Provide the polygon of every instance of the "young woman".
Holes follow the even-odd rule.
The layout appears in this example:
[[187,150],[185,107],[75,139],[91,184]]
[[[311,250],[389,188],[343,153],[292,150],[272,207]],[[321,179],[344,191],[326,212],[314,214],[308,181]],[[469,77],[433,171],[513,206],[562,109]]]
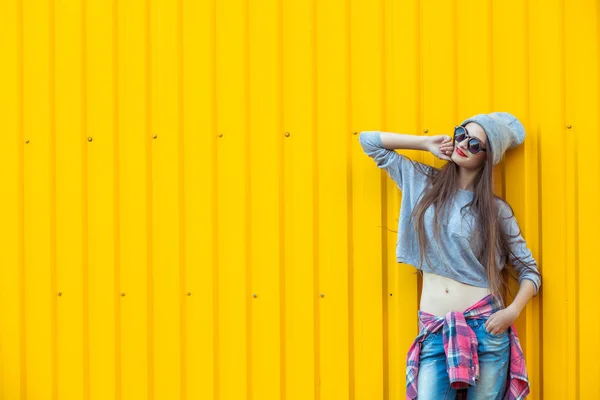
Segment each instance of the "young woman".
[[[423,285],[418,313],[419,333],[407,354],[407,399],[470,399],[523,399],[529,392],[529,385],[521,346],[513,323],[531,298],[539,293],[541,278],[536,261],[523,238],[512,209],[508,203],[493,193],[492,168],[501,161],[506,150],[516,147],[524,141],[525,131],[518,119],[505,111],[487,114],[478,114],[464,121],[455,129],[453,138],[446,135],[421,136],[374,131],[362,131],[358,139],[365,153],[375,161],[377,166],[385,170],[402,192],[396,251],[397,262],[415,266],[422,273]],[[429,151],[438,158],[449,161],[440,169],[411,160],[393,149],[413,149]],[[507,287],[508,260],[517,272],[520,289],[510,305],[505,306],[504,292]]]

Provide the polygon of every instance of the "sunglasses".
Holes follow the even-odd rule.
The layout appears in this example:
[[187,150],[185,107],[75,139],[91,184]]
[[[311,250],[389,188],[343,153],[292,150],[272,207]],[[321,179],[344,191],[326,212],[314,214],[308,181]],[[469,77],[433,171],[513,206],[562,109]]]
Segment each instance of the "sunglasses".
[[469,138],[467,148],[472,154],[476,154],[480,151],[486,151],[479,139],[469,136],[467,130],[462,126],[456,126],[454,132],[454,142],[459,143],[466,139],[464,138]]

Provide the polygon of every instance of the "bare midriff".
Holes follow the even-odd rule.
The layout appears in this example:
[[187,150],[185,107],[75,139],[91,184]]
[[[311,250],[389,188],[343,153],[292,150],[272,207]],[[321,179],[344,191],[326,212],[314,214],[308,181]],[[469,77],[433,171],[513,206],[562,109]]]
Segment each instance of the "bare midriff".
[[486,287],[478,287],[462,283],[447,277],[427,272],[423,272],[423,281],[422,292],[420,302],[420,310],[424,311],[437,316],[444,316],[449,312],[462,312],[489,294],[490,290]]

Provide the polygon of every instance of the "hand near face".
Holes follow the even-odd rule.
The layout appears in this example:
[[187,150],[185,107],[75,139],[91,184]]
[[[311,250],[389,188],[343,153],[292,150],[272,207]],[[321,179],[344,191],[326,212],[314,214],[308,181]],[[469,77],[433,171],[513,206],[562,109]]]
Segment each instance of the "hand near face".
[[452,153],[454,148],[452,138],[447,135],[437,135],[429,137],[429,141],[428,150],[435,156],[440,159],[453,162],[451,158]]

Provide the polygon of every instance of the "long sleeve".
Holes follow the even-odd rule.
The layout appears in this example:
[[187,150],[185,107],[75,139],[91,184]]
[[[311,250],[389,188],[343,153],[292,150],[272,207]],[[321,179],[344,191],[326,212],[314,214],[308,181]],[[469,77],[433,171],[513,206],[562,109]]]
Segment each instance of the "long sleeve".
[[[359,141],[365,153],[375,161],[377,167],[385,170],[390,177],[402,192],[405,188],[405,183],[409,185],[411,181],[415,176],[415,168],[411,160],[403,155],[398,153],[394,150],[386,149],[383,145],[379,131],[361,131],[359,137]],[[419,178],[423,180],[424,176]]]
[[[506,204],[500,201],[500,216],[499,220],[503,230],[508,236],[509,245],[513,254],[509,254],[509,260],[519,275],[519,285],[523,279],[528,279],[532,281],[535,287],[534,297],[538,294],[541,283],[540,277],[532,271],[526,267],[526,265],[533,269],[539,273],[537,262],[534,258],[531,251],[528,247],[525,240],[522,235],[516,218]],[[518,256],[522,261],[521,263],[515,256]]]

